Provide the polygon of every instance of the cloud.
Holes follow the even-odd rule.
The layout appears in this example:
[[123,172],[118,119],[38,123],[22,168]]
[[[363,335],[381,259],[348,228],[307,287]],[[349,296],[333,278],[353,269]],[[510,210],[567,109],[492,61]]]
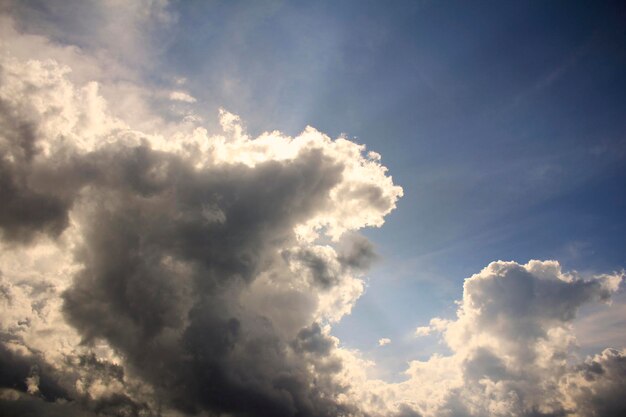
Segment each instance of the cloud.
[[426,336],[430,335],[431,331],[431,328],[428,326],[419,326],[421,327],[417,327],[415,331],[415,336],[417,337]]
[[435,318],[431,319],[428,326],[423,326],[417,327],[414,333],[415,337],[419,337],[431,335],[434,332],[441,332],[445,330],[449,322],[447,320],[435,317]]
[[387,338],[382,338],[378,340],[378,344],[379,346],[383,346],[387,345],[391,343],[391,339]]
[[[237,415],[328,416],[358,413],[345,394],[346,386],[337,376],[344,366],[336,353],[339,343],[328,334],[328,324],[348,313],[364,288],[361,276],[375,257],[370,242],[353,232],[365,226],[380,226],[402,193],[379,162],[365,156],[365,147],[341,138],[333,140],[309,126],[295,139],[276,132],[250,138],[237,116],[222,111],[223,134],[210,137],[204,129],[182,130],[166,137],[138,132],[110,112],[96,82],[78,86],[68,78],[68,70],[54,61],[21,60],[8,54],[0,61],[2,130],[0,142],[3,206],[0,215],[0,233],[6,249],[1,262],[3,307],[2,334],[10,364],[23,363],[17,376],[4,384],[8,389],[1,406],[10,413],[73,414],[84,408],[86,414],[120,415],[168,411],[192,414],[203,412]],[[51,388],[50,377],[57,381],[59,388]],[[329,241],[323,245],[317,240],[324,235]]]
[[585,280],[572,273],[564,273],[556,261],[531,261],[525,265],[498,261],[491,264],[465,281],[463,295],[455,320],[432,319],[430,326],[418,327],[418,334],[425,335],[438,330],[452,352],[449,356],[435,355],[425,361],[412,361],[406,373],[408,379],[402,383],[392,384],[364,379],[357,392],[370,392],[360,397],[361,404],[370,404],[373,413],[388,414],[407,407],[424,416],[448,415],[453,416],[500,416],[571,415],[576,416],[619,415],[625,410],[623,401],[612,396],[624,387],[626,375],[620,370],[626,360],[626,352],[612,349],[582,361],[574,355],[575,341],[572,324],[580,307],[589,303],[608,300],[617,290],[623,278],[622,274],[602,275]]
[[183,91],[172,91],[169,95],[169,99],[175,101],[179,101],[188,103],[192,103],[197,102],[195,98],[189,94]]
[[622,415],[626,409],[626,400],[623,394],[626,389],[626,350],[606,349],[603,352],[588,358],[572,372],[565,377],[563,384],[567,386],[566,397],[567,404],[576,409],[579,415],[617,416]]
[[[377,258],[371,243],[357,232],[364,227],[380,227],[403,194],[381,163],[381,155],[343,137],[332,139],[310,126],[294,137],[272,131],[251,138],[239,117],[223,109],[218,117],[222,129],[217,135],[192,122],[167,122],[152,113],[144,97],[169,97],[170,89],[152,93],[134,81],[138,70],[119,65],[109,56],[120,22],[105,29],[101,37],[84,41],[101,52],[95,56],[52,39],[55,28],[41,26],[36,35],[18,32],[13,20],[3,15],[3,39],[0,63],[0,240],[0,415],[80,416],[221,415],[238,416],[451,416],[616,416],[624,413],[626,351],[619,345],[583,359],[576,355],[575,321],[581,306],[608,301],[618,290],[624,274],[600,275],[587,279],[563,271],[557,261],[495,262],[466,280],[454,319],[435,318],[415,331],[415,336],[438,335],[451,353],[410,362],[403,382],[390,383],[368,377],[374,363],[362,353],[345,347],[332,333],[332,325],[350,312],[365,288],[363,275]],[[107,5],[97,19],[105,21],[121,9],[128,12],[125,57],[140,49],[153,22],[172,22],[164,2],[146,2],[139,6]],[[37,20],[26,5],[14,14]],[[172,99],[191,102],[190,96],[178,95]],[[392,341],[380,338],[380,347]]]

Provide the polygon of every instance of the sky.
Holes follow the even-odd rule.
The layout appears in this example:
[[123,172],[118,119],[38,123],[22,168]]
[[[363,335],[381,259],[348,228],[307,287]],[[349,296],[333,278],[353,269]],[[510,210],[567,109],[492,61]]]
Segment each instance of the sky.
[[0,412],[7,415],[198,416],[581,416],[618,416],[626,411],[626,294],[623,283],[626,264],[626,8],[620,2],[536,1],[165,1],[1,1],[0,6],[0,227]]

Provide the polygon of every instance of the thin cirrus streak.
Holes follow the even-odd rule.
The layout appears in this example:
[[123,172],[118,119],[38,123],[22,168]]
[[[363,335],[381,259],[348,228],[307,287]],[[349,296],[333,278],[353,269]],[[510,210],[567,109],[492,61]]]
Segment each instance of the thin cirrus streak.
[[[331,327],[349,313],[365,289],[364,275],[376,257],[372,243],[357,232],[366,227],[381,227],[404,191],[392,181],[378,154],[342,136],[334,140],[310,126],[293,138],[277,131],[249,137],[239,117],[222,109],[219,116],[221,132],[212,134],[195,119],[172,125],[153,115],[162,132],[144,131],[115,114],[114,103],[103,96],[107,81],[72,78],[71,65],[89,67],[95,58],[69,52],[46,40],[6,29],[14,44],[33,44],[56,59],[26,58],[5,43],[0,61],[0,222],[3,249],[0,255],[0,411],[1,415],[84,416],[397,416],[618,416],[625,410],[626,362],[624,350],[607,349],[585,359],[576,358],[573,326],[580,307],[610,300],[623,282],[623,272],[586,278],[563,271],[557,261],[494,262],[466,280],[455,318],[434,318],[415,332],[417,336],[438,335],[451,353],[409,362],[404,381],[393,383],[371,378],[366,370],[376,365],[359,351],[343,346]],[[193,96],[179,91],[170,99],[194,105]],[[380,338],[379,347],[391,345],[391,338]]]

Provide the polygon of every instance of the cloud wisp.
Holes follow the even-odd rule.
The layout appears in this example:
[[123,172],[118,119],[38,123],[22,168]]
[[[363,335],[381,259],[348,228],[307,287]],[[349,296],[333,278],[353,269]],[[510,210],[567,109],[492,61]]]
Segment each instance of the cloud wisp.
[[[380,155],[344,137],[332,139],[310,126],[294,138],[275,131],[251,138],[239,117],[222,109],[219,115],[221,133],[211,134],[194,119],[171,124],[153,116],[164,129],[155,133],[119,116],[102,92],[105,77],[95,82],[72,76],[72,65],[86,69],[102,58],[86,56],[43,39],[6,29],[17,45],[32,44],[55,59],[24,57],[5,44],[0,59],[0,202],[0,414],[15,416],[316,416],[394,417],[423,416],[618,416],[626,410],[626,351],[610,348],[586,359],[576,358],[573,325],[578,309],[585,304],[609,301],[623,279],[622,274],[602,275],[587,279],[562,271],[557,261],[495,262],[466,280],[455,319],[435,318],[415,331],[415,336],[439,335],[452,353],[410,363],[403,382],[391,383],[369,378],[367,370],[373,363],[332,336],[332,326],[351,311],[365,287],[363,276],[376,257],[372,244],[357,231],[366,227],[381,227],[403,193],[382,165]],[[193,106],[195,98],[180,89],[163,96]],[[392,344],[389,338],[379,339],[380,348]],[[125,102],[142,103],[142,93]],[[164,11],[162,2],[155,2],[156,11]]]

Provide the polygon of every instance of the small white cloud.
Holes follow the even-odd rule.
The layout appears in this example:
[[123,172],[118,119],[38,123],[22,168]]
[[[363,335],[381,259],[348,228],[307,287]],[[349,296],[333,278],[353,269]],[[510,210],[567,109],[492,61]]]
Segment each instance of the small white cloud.
[[186,92],[182,91],[171,91],[169,95],[169,99],[175,101],[179,101],[189,103],[193,103],[197,101],[196,98],[195,98]]
[[433,332],[443,332],[446,328],[450,321],[436,317],[431,319],[428,326],[423,326],[417,327],[414,333],[416,337],[421,337],[430,335]]
[[383,346],[387,345],[391,343],[391,339],[387,338],[382,338],[378,340],[378,342],[379,346]]

